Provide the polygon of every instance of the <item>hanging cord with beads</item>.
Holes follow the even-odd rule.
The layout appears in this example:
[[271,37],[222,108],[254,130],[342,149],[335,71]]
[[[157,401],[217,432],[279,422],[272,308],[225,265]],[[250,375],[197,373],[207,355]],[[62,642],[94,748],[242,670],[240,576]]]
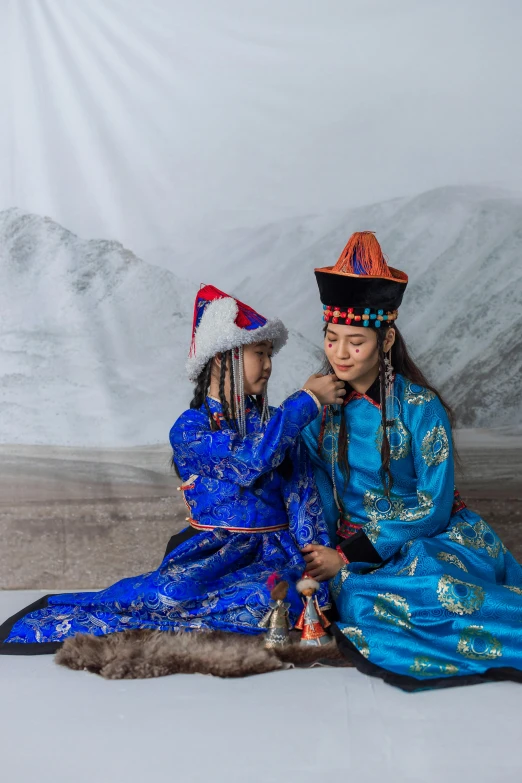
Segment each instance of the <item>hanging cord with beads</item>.
[[344,512],[339,498],[335,476],[336,454],[338,447],[338,442],[336,443],[334,423],[334,417],[332,407],[328,405],[328,425],[330,430],[331,442],[331,474],[333,490],[333,493],[335,504],[339,513],[339,518],[336,526],[339,527],[344,516]]
[[238,349],[233,349],[232,356],[231,368],[232,372],[232,381],[234,388],[235,392],[234,399],[235,409],[237,428],[240,433],[240,406],[238,397],[239,393],[238,364]]
[[270,411],[268,401],[268,382],[263,396],[263,402],[261,416],[261,425],[265,424],[270,418]]
[[239,353],[238,372],[239,380],[239,400],[240,420],[241,422],[240,427],[242,436],[245,437],[246,433],[245,393],[244,386],[244,351],[243,346],[239,346]]
[[245,397],[244,392],[244,374],[243,351],[243,346],[233,349],[232,362],[232,369],[233,381],[235,389],[236,417],[237,418],[238,430],[241,436],[245,438],[246,432]]
[[235,396],[235,382],[233,368],[234,370],[233,357],[233,350],[229,352],[230,356],[229,364],[230,390],[230,411],[231,421],[235,429],[237,429],[237,404]]
[[[378,340],[379,372],[381,415],[382,442],[381,443],[381,479],[385,495],[389,500],[393,485],[393,476],[390,469],[391,449],[389,439],[389,432],[394,422],[388,419],[387,412],[387,397],[390,390],[387,386],[386,381],[386,369],[384,346],[384,341],[380,334]],[[393,400],[389,400],[391,401],[393,407]]]

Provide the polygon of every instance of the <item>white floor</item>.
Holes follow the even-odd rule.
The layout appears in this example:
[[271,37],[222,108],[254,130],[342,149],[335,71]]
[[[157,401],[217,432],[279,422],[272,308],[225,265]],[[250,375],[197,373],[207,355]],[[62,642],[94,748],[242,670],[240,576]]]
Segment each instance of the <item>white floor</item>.
[[[439,783],[519,783],[522,779],[522,686],[506,683],[475,686],[409,695],[350,669],[293,670],[237,680],[185,675],[142,681],[106,681],[96,675],[71,671],[54,665],[52,656],[0,656],[0,715],[1,780],[13,783],[127,783],[155,781],[225,783],[298,783],[331,782],[337,774],[345,783],[423,783],[430,780]],[[39,597],[40,592],[0,592],[0,621]]]

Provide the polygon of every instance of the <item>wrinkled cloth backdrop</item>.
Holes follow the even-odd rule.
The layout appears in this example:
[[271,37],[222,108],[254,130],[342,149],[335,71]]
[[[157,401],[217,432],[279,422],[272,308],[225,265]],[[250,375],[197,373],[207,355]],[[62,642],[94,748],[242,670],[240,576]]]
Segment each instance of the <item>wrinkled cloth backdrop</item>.
[[[461,494],[496,530],[519,560],[521,390],[521,157],[522,117],[515,100],[522,63],[518,32],[522,9],[518,2],[420,3],[352,0],[220,1],[56,0],[0,1],[0,401],[0,588],[96,589],[158,567],[168,539],[185,524],[185,514],[169,464],[168,432],[191,395],[183,370],[189,342],[193,297],[199,282],[211,282],[289,323],[290,343],[276,360],[270,400],[277,404],[319,367],[321,320],[312,267],[334,262],[352,230],[375,229],[390,260],[409,272],[411,283],[400,318],[417,359],[455,406],[466,476],[458,480]],[[481,337],[477,340],[476,312],[481,311]]]

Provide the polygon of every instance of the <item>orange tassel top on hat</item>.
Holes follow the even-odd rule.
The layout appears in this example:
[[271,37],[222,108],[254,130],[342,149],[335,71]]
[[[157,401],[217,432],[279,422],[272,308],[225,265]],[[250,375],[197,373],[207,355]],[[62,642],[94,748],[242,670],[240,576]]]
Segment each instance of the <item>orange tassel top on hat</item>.
[[393,280],[407,283],[408,276],[402,271],[389,267],[374,232],[370,231],[362,231],[353,233],[334,267],[321,268],[316,271],[340,275],[373,277]]

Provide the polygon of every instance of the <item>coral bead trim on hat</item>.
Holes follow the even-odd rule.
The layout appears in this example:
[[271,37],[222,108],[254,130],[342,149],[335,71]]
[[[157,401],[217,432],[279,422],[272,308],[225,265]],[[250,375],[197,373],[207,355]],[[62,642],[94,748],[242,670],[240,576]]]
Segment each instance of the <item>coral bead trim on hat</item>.
[[384,312],[384,309],[373,310],[370,308],[351,308],[344,309],[338,306],[328,305],[323,305],[323,320],[328,323],[362,326],[366,327],[373,326],[380,329],[382,323],[387,321],[393,323],[398,317],[398,310]]

